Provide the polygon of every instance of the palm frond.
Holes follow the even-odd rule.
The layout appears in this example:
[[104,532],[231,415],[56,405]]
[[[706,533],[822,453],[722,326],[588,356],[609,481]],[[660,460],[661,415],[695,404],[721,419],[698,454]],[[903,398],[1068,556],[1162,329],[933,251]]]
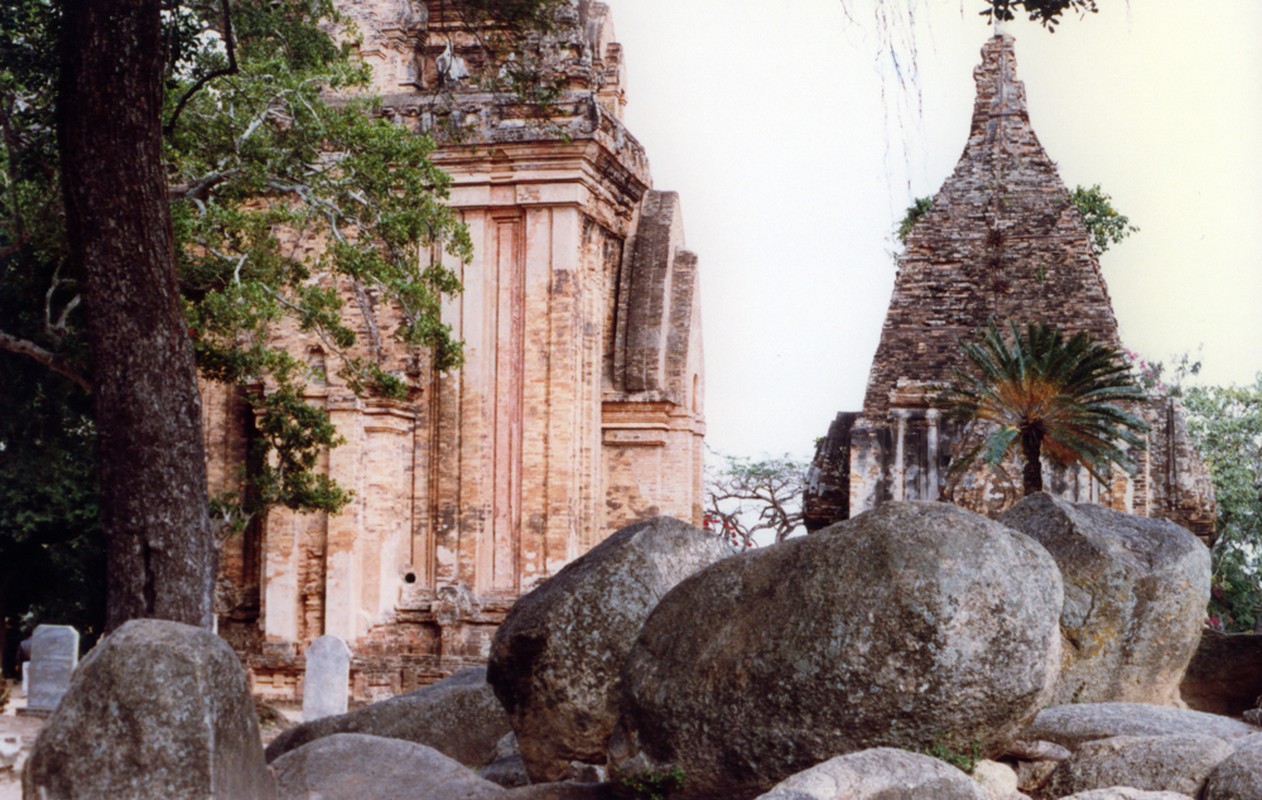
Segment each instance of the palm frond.
[[1114,348],[1097,343],[1084,331],[1067,338],[1054,326],[1031,323],[1022,328],[1010,322],[1007,337],[993,320],[975,341],[962,343],[961,350],[971,370],[956,369],[953,382],[944,397],[950,413],[966,422],[981,421],[995,426],[980,444],[958,458],[952,469],[963,468],[978,459],[993,465],[1004,461],[1031,436],[1055,463],[1065,465],[1080,464],[1100,480],[1106,482],[1114,464],[1132,472],[1135,464],[1128,450],[1143,450],[1146,425],[1141,418],[1121,405],[1144,401],[1145,395]]

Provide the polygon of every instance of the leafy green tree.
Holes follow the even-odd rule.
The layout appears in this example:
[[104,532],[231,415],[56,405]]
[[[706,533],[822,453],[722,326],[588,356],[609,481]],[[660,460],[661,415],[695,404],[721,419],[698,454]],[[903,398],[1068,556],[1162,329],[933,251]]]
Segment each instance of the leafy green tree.
[[[6,290],[0,326],[0,359],[36,362],[97,399],[92,425],[83,427],[82,448],[102,436],[107,541],[133,555],[174,552],[175,544],[140,544],[163,515],[188,512],[185,532],[201,528],[205,494],[190,489],[173,498],[122,486],[159,461],[201,465],[198,415],[179,411],[186,401],[161,401],[164,389],[177,388],[195,402],[194,382],[162,366],[153,372],[166,377],[149,386],[128,369],[158,365],[164,352],[177,353],[190,334],[202,377],[246,386],[259,423],[252,484],[242,497],[229,499],[248,515],[271,503],[335,511],[348,500],[344,491],[312,470],[319,453],[337,442],[326,414],[302,402],[304,382],[314,375],[306,362],[269,346],[269,330],[282,323],[315,333],[323,343],[331,366],[354,391],[406,398],[421,375],[460,364],[460,347],[439,317],[440,299],[461,289],[441,254],[468,261],[472,246],[460,221],[443,203],[450,180],[430,162],[431,140],[380,118],[375,100],[363,93],[369,70],[351,57],[354,34],[326,0],[242,0],[212,4],[96,4],[78,0],[17,0],[0,8],[0,264]],[[504,9],[509,22],[495,28],[501,42],[537,24],[558,0],[484,0],[457,5],[480,23]],[[140,581],[125,590],[145,603],[178,594],[178,587],[151,585],[147,566],[118,564],[110,572]],[[167,424],[178,417],[191,424],[180,432],[107,434],[114,420],[128,415]],[[404,341],[414,355],[410,364],[385,363],[382,344],[387,336]],[[172,234],[166,245],[125,241],[111,219],[139,235]],[[148,498],[150,508],[119,511],[111,498]],[[124,369],[101,357],[103,342],[128,363]],[[362,324],[347,324],[342,305],[348,297]],[[128,146],[141,141],[159,144],[139,158]],[[183,559],[204,572],[214,554]],[[125,452],[128,441],[145,443],[149,456]],[[54,112],[59,77],[63,88],[59,130]],[[178,278],[179,300],[165,288],[171,274]],[[120,90],[92,94],[94,79]],[[5,414],[19,408],[9,395],[0,398]],[[64,28],[69,47],[57,50]],[[157,180],[143,170],[156,164]]]
[[1132,472],[1134,462],[1119,443],[1142,450],[1145,422],[1118,404],[1145,400],[1146,396],[1115,349],[1095,342],[1083,331],[1066,340],[1061,331],[1049,325],[1030,323],[1023,331],[1013,322],[1007,341],[993,320],[979,340],[961,344],[971,370],[959,370],[944,397],[954,414],[967,423],[985,426],[981,440],[951,465],[955,473],[980,460],[996,467],[1018,452],[1023,462],[1023,490],[1026,495],[1043,490],[1041,458],[1045,454],[1058,465],[1082,464],[1100,481],[1107,481],[1113,464]]
[[18,640],[30,635],[38,621],[51,621],[73,625],[80,631],[82,644],[89,646],[104,627],[104,542],[100,522],[94,435],[89,398],[75,386],[29,360],[0,357],[0,379],[5,413],[0,414],[0,650],[6,675],[14,673]]
[[1213,550],[1213,596],[1210,606],[1211,623],[1230,631],[1254,630],[1262,613],[1262,374],[1258,374],[1252,385],[1241,387],[1191,387],[1185,391],[1183,399],[1190,436],[1205,460],[1212,476],[1218,508],[1218,537]]
[[0,537],[0,652],[6,673],[13,674],[17,644],[41,620],[75,625],[89,644],[104,625],[104,542],[100,522],[96,462],[96,439],[87,378],[79,372],[86,361],[86,345],[70,320],[81,314],[74,289],[77,277],[68,261],[57,176],[53,110],[56,70],[57,9],[45,2],[0,4],[0,208],[0,345]]
[[[349,499],[337,485],[311,471],[320,452],[337,441],[325,415],[302,402],[302,385],[313,376],[307,364],[270,345],[269,330],[284,319],[317,335],[338,374],[355,392],[405,399],[424,370],[445,371],[461,363],[460,346],[439,316],[442,298],[460,291],[459,279],[441,258],[442,248],[459,260],[470,260],[473,246],[455,214],[443,204],[451,180],[429,160],[435,143],[375,114],[378,99],[360,94],[369,70],[319,26],[341,22],[328,0],[317,4],[238,2],[233,8],[230,39],[226,18],[193,16],[184,23],[200,46],[172,67],[174,75],[187,75],[170,94],[169,108],[190,97],[168,139],[168,158],[182,287],[201,374],[215,380],[242,385],[263,384],[267,391],[247,393],[259,420],[260,445],[249,513],[276,502],[300,509],[338,510]],[[414,363],[386,368],[383,343],[390,336],[413,348]],[[342,312],[345,297],[352,297],[369,341],[359,341]],[[236,74],[188,96],[199,77],[232,68]],[[379,307],[397,312],[398,324],[391,327]]]
[[217,557],[207,506],[207,483],[196,368],[181,309],[172,256],[174,245],[162,158],[161,110],[163,77],[161,0],[68,0],[62,10],[57,125],[67,252],[81,282],[92,371],[93,408],[100,468],[101,516],[106,536],[108,629],[136,617],[154,617],[209,627],[212,619],[211,596]]
[[1139,232],[1139,228],[1130,224],[1129,218],[1116,210],[1112,203],[1112,198],[1101,190],[1099,184],[1094,184],[1089,189],[1079,185],[1071,192],[1071,197],[1081,214],[1091,236],[1093,251],[1098,256],[1107,251],[1111,245],[1120,243],[1133,233]]
[[982,0],[987,7],[980,13],[984,16],[989,16],[992,20],[1009,21],[1015,20],[1017,12],[1025,14],[1030,21],[1037,21],[1050,32],[1054,33],[1065,12],[1075,12],[1082,16],[1088,13],[1098,13],[1096,0]]

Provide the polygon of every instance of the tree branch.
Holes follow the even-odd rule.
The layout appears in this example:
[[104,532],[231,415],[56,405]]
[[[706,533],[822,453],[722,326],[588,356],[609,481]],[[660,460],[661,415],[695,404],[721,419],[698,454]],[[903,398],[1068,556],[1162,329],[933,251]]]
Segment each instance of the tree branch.
[[59,356],[38,346],[32,342],[17,338],[0,330],[0,349],[18,354],[25,355],[75,383],[89,393],[93,392],[93,387],[88,379],[72,368]]
[[232,29],[230,6],[230,0],[222,0],[223,34],[228,61],[226,68],[210,72],[198,79],[180,99],[168,123],[164,126],[163,131],[164,136],[170,136],[173,132],[176,124],[182,112],[189,100],[209,82],[213,79],[238,74],[238,68],[235,53],[235,44]]
[[223,181],[243,171],[239,168],[217,171],[206,175],[191,183],[180,184],[168,187],[168,198],[173,201],[184,199],[196,200],[204,198],[207,192]]

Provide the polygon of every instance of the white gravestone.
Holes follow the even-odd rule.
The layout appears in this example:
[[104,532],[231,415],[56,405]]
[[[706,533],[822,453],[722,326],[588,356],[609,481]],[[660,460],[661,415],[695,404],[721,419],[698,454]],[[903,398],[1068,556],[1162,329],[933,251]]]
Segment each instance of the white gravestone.
[[349,670],[351,653],[344,641],[335,635],[326,635],[315,639],[306,651],[306,665],[303,690],[303,721],[310,721],[324,717],[346,713],[348,709]]
[[33,716],[49,716],[55,710],[68,689],[71,677],[78,663],[79,645],[79,634],[72,626],[39,625],[33,634],[31,648],[31,660],[26,665],[29,675],[27,691],[27,706],[19,712]]

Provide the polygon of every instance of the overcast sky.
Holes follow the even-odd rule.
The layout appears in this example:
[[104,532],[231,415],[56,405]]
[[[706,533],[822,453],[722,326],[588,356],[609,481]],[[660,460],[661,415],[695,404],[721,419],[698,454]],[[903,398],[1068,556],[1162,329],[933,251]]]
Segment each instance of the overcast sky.
[[[933,195],[954,167],[967,137],[973,99],[972,71],[990,29],[976,14],[981,0],[888,0],[887,13],[915,12],[915,22],[893,21],[895,68],[874,0],[608,0],[629,71],[627,125],[648,151],[656,188],[681,192],[687,245],[700,256],[707,373],[708,442],[720,452],[751,456],[786,453],[806,458],[837,410],[858,410],[895,276],[891,229],[913,197]],[[1068,186],[1098,183],[1142,231],[1103,256],[1102,263],[1126,346],[1154,359],[1203,348],[1207,382],[1246,383],[1262,368],[1262,1],[1246,0],[1193,4],[1180,0],[1102,0],[1100,14],[1066,20],[1054,36],[1027,22],[1009,24],[1035,130]],[[910,78],[913,67],[919,75],[905,90],[895,70]]]

